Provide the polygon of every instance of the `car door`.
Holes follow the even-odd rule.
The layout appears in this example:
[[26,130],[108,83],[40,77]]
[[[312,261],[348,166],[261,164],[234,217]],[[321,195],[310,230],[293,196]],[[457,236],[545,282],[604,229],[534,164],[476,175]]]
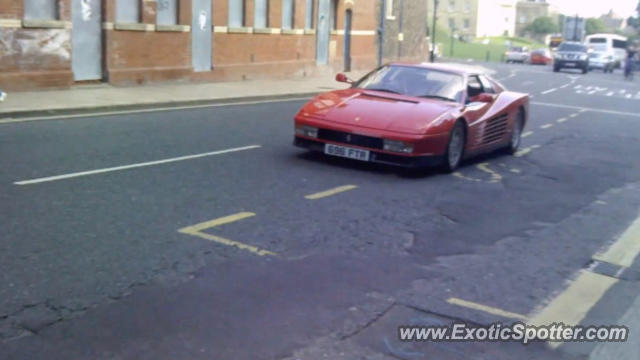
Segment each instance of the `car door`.
[[483,147],[483,137],[485,124],[486,120],[485,116],[491,107],[492,103],[474,101],[473,98],[485,92],[485,87],[480,79],[479,75],[472,75],[467,77],[467,86],[466,103],[464,112],[464,116],[468,124],[468,130],[467,139],[468,149],[472,152],[480,151]]

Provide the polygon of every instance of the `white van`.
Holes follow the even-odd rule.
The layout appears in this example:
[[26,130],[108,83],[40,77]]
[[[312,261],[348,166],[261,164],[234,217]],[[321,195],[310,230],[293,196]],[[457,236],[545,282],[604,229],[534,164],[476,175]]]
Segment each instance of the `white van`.
[[616,62],[616,67],[619,68],[626,57],[628,43],[627,41],[627,37],[615,34],[594,34],[586,37],[585,43],[594,51],[601,53],[608,53],[613,54]]

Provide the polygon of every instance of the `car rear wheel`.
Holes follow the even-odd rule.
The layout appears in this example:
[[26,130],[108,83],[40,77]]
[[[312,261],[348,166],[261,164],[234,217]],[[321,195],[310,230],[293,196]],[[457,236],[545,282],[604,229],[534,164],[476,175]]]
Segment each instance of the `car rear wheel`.
[[447,150],[445,155],[444,168],[445,172],[453,172],[460,164],[462,160],[464,153],[464,149],[466,141],[466,134],[465,127],[462,121],[458,120],[455,124],[452,130],[451,130],[449,142],[447,146]]
[[524,128],[524,124],[525,118],[523,110],[519,110],[517,116],[511,135],[510,143],[506,149],[507,153],[512,155],[516,153],[520,145],[521,141],[521,135]]
[[558,72],[560,71],[560,67],[558,66],[554,66],[553,70],[554,72]]

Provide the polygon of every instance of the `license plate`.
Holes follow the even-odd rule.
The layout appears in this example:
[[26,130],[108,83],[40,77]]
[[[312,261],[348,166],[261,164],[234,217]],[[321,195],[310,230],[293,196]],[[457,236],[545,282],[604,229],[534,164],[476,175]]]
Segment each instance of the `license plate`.
[[567,62],[569,63],[565,63],[565,66],[569,67],[573,67],[577,65],[576,64],[572,62]]
[[336,156],[341,157],[363,161],[369,161],[370,153],[369,151],[365,150],[330,144],[325,144],[324,153],[328,155]]

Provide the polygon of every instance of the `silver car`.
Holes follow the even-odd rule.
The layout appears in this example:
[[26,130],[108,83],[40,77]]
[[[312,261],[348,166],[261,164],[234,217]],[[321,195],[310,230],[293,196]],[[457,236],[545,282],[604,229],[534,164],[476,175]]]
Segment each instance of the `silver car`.
[[511,63],[515,62],[520,63],[524,63],[528,61],[530,55],[529,48],[525,47],[514,47],[509,49],[509,50],[505,52],[505,60],[507,63]]

